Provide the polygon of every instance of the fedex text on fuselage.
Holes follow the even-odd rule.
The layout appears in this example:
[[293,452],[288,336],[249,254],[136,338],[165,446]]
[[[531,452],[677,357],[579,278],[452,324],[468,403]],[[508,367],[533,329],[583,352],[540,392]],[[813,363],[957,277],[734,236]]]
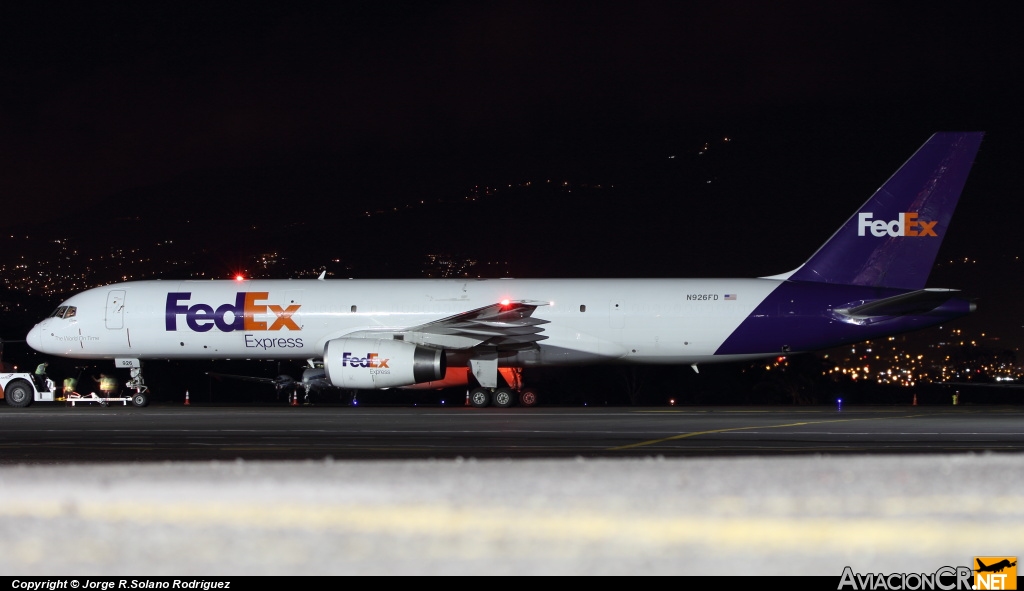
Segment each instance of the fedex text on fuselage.
[[[285,306],[264,303],[268,298],[268,292],[236,292],[235,303],[225,303],[215,307],[205,303],[188,304],[192,292],[171,292],[167,295],[165,311],[165,327],[167,331],[178,331],[178,316],[184,316],[188,329],[197,332],[206,332],[216,328],[222,332],[245,331],[254,331],[301,330],[292,317],[300,308],[300,304]],[[255,318],[270,313],[276,317],[271,323]]]

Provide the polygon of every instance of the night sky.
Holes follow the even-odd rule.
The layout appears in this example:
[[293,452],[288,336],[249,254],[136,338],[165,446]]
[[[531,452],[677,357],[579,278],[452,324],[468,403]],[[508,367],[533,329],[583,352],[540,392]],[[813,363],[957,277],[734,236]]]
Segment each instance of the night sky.
[[[988,132],[939,259],[966,257],[979,262],[968,269],[947,265],[933,275],[932,286],[960,288],[979,299],[979,321],[1023,334],[1012,286],[1021,283],[1019,224],[1024,210],[1017,179],[1024,153],[1020,136],[1021,53],[1018,42],[1024,9],[941,2],[893,7],[889,2],[523,2],[165,3],[6,3],[0,10],[0,192],[5,210],[0,227],[13,229],[26,217],[107,206],[113,196],[193,176],[278,168],[296,176],[295,192],[275,201],[227,195],[209,197],[210,215],[229,217],[233,207],[263,208],[271,216],[308,215],[327,217],[390,198],[410,187],[420,194],[455,186],[549,177],[594,183],[627,183],[669,164],[670,156],[695,155],[707,141],[717,151],[723,137],[745,166],[721,167],[732,190],[709,202],[705,194],[661,183],[645,203],[653,219],[677,219],[678,251],[650,253],[641,242],[627,245],[643,255],[672,261],[668,275],[767,275],[785,272],[803,261],[934,132],[959,130]],[[513,210],[493,230],[552,242],[555,258],[582,228],[549,227],[542,211]],[[151,217],[175,203],[132,204]],[[593,203],[611,219],[629,203]],[[322,187],[336,198],[302,201]],[[465,232],[468,240],[481,237],[462,228],[431,228],[424,231]]]

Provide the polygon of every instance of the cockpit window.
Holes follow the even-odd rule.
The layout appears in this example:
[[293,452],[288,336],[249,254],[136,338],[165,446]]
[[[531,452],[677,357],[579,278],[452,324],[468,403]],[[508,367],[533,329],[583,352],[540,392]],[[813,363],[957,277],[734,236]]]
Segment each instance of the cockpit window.
[[77,308],[74,306],[68,306],[66,311],[63,317],[66,318],[71,318],[75,316],[76,314]]
[[49,317],[60,318],[70,318],[75,316],[77,311],[77,307],[73,306],[59,306]]

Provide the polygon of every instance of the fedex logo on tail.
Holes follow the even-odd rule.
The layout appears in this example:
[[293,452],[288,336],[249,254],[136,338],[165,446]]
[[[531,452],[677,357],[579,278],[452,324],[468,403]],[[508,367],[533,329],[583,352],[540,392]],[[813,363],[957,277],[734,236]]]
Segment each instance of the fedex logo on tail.
[[[167,331],[178,331],[178,318],[183,315],[188,329],[197,332],[206,332],[214,328],[224,332],[243,331],[254,331],[301,330],[292,317],[300,308],[300,304],[285,306],[263,303],[268,297],[268,292],[237,292],[234,303],[224,303],[215,308],[211,305],[203,303],[188,304],[191,297],[191,292],[172,292],[167,295],[165,314],[165,326]],[[272,322],[257,320],[257,316],[274,315]]]
[[915,237],[928,236],[937,237],[934,227],[938,221],[927,221],[919,220],[917,212],[910,212],[900,213],[897,220],[886,221],[873,219],[873,214],[869,212],[858,213],[858,236],[865,236],[868,230],[874,237],[882,237],[887,235],[893,237],[902,236]]
[[342,367],[349,367],[376,368],[389,368],[388,363],[390,359],[380,358],[377,353],[368,353],[366,357],[358,357],[349,352],[344,352],[342,356]]

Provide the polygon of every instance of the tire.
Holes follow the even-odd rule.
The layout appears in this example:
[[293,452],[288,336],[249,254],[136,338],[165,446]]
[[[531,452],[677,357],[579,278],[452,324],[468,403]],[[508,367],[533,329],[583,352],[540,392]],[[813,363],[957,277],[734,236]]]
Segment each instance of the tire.
[[526,407],[532,407],[537,405],[538,401],[538,397],[536,391],[528,388],[521,391],[519,395],[519,405]]
[[144,407],[148,405],[148,399],[145,393],[136,393],[131,399],[133,405],[137,407]]
[[15,380],[10,382],[4,391],[5,399],[8,405],[17,408],[23,408],[28,406],[33,402],[35,391],[31,384],[23,380]]
[[470,405],[477,408],[483,408],[489,405],[491,396],[489,391],[485,388],[476,388],[471,391],[470,396]]
[[494,391],[492,398],[494,406],[501,408],[506,408],[510,407],[514,404],[516,397],[514,392],[508,388],[500,388]]

